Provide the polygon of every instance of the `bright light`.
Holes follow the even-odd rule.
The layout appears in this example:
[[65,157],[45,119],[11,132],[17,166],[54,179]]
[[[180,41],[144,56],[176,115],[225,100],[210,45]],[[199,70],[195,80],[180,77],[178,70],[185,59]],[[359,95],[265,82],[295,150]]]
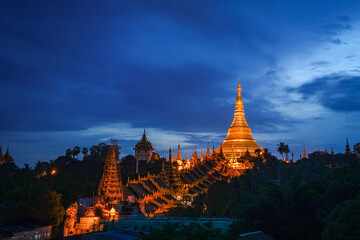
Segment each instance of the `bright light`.
[[56,170],[52,170],[51,173],[52,175],[56,174]]

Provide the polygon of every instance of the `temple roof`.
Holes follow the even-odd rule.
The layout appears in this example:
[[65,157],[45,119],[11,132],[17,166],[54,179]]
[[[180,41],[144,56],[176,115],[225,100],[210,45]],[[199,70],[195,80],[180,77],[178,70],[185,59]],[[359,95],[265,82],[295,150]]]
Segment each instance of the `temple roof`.
[[145,131],[145,130],[144,128],[144,132],[142,137],[140,141],[135,145],[134,150],[139,150],[137,149],[141,150],[143,149],[146,150],[154,150],[154,148],[152,146],[151,142],[147,139]]

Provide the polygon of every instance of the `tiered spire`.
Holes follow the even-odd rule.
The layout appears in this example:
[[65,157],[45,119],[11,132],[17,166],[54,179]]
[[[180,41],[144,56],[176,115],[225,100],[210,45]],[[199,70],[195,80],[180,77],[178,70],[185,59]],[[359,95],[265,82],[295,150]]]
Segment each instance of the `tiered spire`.
[[346,154],[350,154],[351,153],[351,149],[349,143],[348,138],[346,138],[346,142],[345,151]]
[[118,155],[119,157],[117,141],[112,139],[112,143],[108,147],[108,151],[105,162],[104,167],[103,173],[98,189],[98,195],[101,200],[106,204],[110,204],[112,206],[118,203],[122,198],[122,192],[120,176],[120,172],[117,163],[119,162]]
[[135,145],[134,150],[154,150],[154,149],[151,143],[147,138],[146,136],[146,132],[144,128],[144,132],[142,137],[140,141]]
[[160,178],[164,183],[168,188],[169,186],[169,180],[166,172],[165,165],[165,161],[162,161],[162,168],[160,174]]
[[173,154],[173,160],[169,162],[168,163],[165,169],[166,171],[167,178],[169,182],[168,186],[172,189],[177,189],[180,185],[179,186],[180,182],[181,182],[179,173],[177,169],[177,164],[175,160],[175,156]]
[[175,162],[176,160],[174,151],[172,157],[171,162]]
[[302,158],[307,158],[305,149],[305,145],[304,145]]
[[197,150],[196,152],[196,147],[195,145],[195,150],[192,156],[192,161],[193,159],[196,160],[198,159]]
[[235,108],[234,118],[232,123],[228,131],[227,137],[222,144],[223,152],[226,158],[228,158],[231,156],[232,152],[231,146],[234,145],[234,150],[236,154],[244,155],[247,150],[253,155],[255,154],[255,150],[258,149],[263,150],[257,143],[252,136],[251,130],[246,121],[245,116],[242,97],[241,94],[242,89],[240,85],[240,78],[237,90],[237,96]]
[[180,152],[180,143],[178,146],[178,151],[176,159],[178,162],[178,160],[182,160]]
[[210,158],[210,154],[209,145],[209,141],[207,145],[206,157],[209,158]]

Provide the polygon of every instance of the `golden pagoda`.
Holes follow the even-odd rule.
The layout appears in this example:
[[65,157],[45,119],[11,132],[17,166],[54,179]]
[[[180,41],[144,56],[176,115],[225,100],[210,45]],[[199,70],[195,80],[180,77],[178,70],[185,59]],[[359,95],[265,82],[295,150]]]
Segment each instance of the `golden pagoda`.
[[[257,149],[263,150],[257,143],[252,136],[251,130],[246,121],[245,116],[242,97],[241,96],[241,91],[242,89],[240,85],[240,79],[237,90],[238,93],[236,101],[234,117],[233,121],[228,131],[226,138],[221,145],[223,153],[226,159],[230,159],[232,154],[239,155],[244,155],[248,151],[251,155],[255,156],[255,150]],[[220,147],[216,150],[219,151]]]

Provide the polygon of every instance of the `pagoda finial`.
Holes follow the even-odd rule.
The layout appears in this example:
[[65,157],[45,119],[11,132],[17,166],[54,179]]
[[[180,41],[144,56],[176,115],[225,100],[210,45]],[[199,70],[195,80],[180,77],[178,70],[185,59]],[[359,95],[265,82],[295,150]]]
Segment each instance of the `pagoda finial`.
[[240,77],[238,80],[238,88],[237,86],[238,95],[242,94],[241,93],[242,87],[241,89],[240,81]]
[[351,153],[351,151],[348,139],[347,137],[346,140],[345,153],[347,154]]
[[210,152],[209,143],[208,141],[207,147],[206,156],[209,157],[210,157]]
[[176,160],[182,160],[180,152],[180,142],[178,146],[178,151],[177,155]]

